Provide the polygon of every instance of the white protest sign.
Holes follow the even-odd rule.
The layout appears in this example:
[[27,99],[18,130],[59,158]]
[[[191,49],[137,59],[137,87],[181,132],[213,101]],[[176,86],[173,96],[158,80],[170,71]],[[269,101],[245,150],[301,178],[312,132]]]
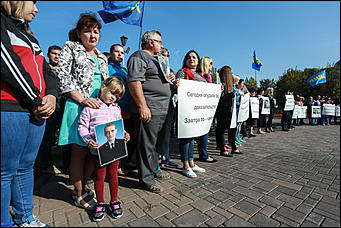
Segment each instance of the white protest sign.
[[248,93],[243,96],[241,96],[239,111],[238,116],[238,122],[242,122],[247,120],[249,116],[249,101],[250,97],[249,93]]
[[319,106],[311,106],[311,118],[321,118],[321,107]]
[[289,111],[294,110],[294,96],[292,95],[285,95],[286,99],[285,105],[284,107],[284,111]]
[[258,119],[259,117],[259,99],[256,97],[250,97],[250,98],[251,117],[254,119]]
[[292,119],[297,119],[298,118],[298,114],[300,107],[301,106],[295,105],[294,106],[294,111],[293,109]]
[[323,104],[322,115],[330,115],[334,116],[335,114],[335,104]]
[[335,107],[335,116],[340,117],[340,107],[341,106],[337,105]]
[[178,138],[188,138],[200,136],[208,133],[218,104],[221,93],[221,85],[217,84],[200,82],[191,80],[180,79],[180,84],[178,88]]
[[231,119],[230,128],[236,128],[237,124],[236,109],[236,100],[234,97],[233,102],[233,108],[232,115]]
[[262,107],[261,114],[270,114],[270,102],[269,97],[263,97],[263,103]]
[[297,118],[303,119],[307,118],[307,106],[298,106],[299,108],[298,112],[297,116],[298,114]]

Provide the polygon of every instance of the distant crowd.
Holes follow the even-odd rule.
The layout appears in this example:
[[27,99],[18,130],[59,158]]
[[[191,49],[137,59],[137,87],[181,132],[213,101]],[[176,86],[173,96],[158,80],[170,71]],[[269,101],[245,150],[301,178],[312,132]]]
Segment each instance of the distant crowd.
[[[36,37],[32,34],[29,25],[38,11],[35,1],[1,1],[1,38],[2,42],[1,67],[1,218],[1,226],[48,226],[33,215],[33,198],[34,168],[41,173],[55,174],[64,173],[69,174],[70,182],[74,187],[71,196],[75,205],[85,209],[91,209],[91,220],[100,222],[105,216],[105,211],[114,218],[120,218],[124,213],[118,198],[118,175],[129,175],[129,170],[137,169],[140,187],[156,194],[164,190],[155,180],[170,180],[170,175],[162,167],[178,168],[179,164],[171,160],[170,141],[172,137],[178,139],[182,165],[181,173],[188,178],[194,178],[207,171],[194,162],[194,145],[196,141],[199,161],[213,163],[218,160],[209,155],[207,148],[209,132],[197,137],[177,138],[178,99],[177,91],[181,86],[181,80],[189,80],[205,83],[214,83],[212,77],[213,59],[204,55],[201,59],[196,50],[189,50],[184,56],[182,68],[175,72],[171,69],[166,78],[159,63],[159,58],[170,58],[170,53],[163,45],[161,32],[156,30],[147,31],[141,36],[142,49],[134,52],[127,61],[127,66],[123,67],[125,51],[121,44],[113,44],[107,52],[102,52],[96,48],[101,36],[101,23],[95,15],[90,13],[81,14],[75,28],[70,29],[69,38],[62,47],[51,45],[47,51],[48,63],[43,55]],[[285,91],[278,103],[273,96],[274,88],[246,88],[244,81],[237,74],[233,74],[231,66],[224,65],[218,71],[221,94],[211,127],[215,133],[217,149],[223,157],[232,157],[243,153],[240,146],[251,138],[261,134],[275,132],[272,123],[277,106],[281,111],[281,127],[283,131],[305,124],[318,125],[328,125],[332,123],[332,115],[321,115],[321,118],[311,118],[311,107],[326,104],[340,105],[339,99],[332,100],[328,97],[310,97],[305,104],[303,97],[295,95],[295,106],[308,105],[307,116],[310,122],[304,123],[305,118],[293,118],[293,110],[286,110],[287,96],[294,93],[289,90]],[[254,115],[250,103],[249,118],[245,121],[237,122],[243,96],[248,95],[252,98],[257,98],[259,115]],[[104,132],[107,141],[101,146],[97,140],[95,127],[105,123]],[[62,167],[58,166],[52,156],[56,143],[62,154]],[[104,199],[104,181],[109,181],[110,201],[106,205]],[[122,140],[117,138],[119,127],[112,122],[123,120],[124,131]],[[269,101],[270,114],[262,114],[265,100]],[[94,189],[89,189],[87,184],[94,182]],[[340,118],[335,115],[333,124]],[[228,140],[224,138],[228,132]],[[113,155],[117,160],[108,156]]]

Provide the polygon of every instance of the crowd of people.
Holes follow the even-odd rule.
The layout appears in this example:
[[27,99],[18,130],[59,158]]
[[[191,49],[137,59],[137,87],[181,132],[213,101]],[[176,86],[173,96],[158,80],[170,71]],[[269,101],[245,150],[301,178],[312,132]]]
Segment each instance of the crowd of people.
[[[104,182],[107,176],[111,198],[108,203],[109,215],[116,219],[124,215],[118,199],[118,175],[125,175],[127,169],[138,168],[138,179],[142,189],[159,194],[163,189],[155,180],[167,180],[171,176],[160,167],[165,166],[176,168],[180,165],[171,160],[169,143],[172,136],[176,138],[177,126],[177,90],[181,85],[180,80],[191,80],[203,83],[214,83],[211,74],[213,63],[212,58],[205,56],[201,58],[196,50],[190,50],[184,56],[182,68],[175,73],[171,70],[168,81],[164,76],[158,61],[158,53],[170,58],[170,53],[163,45],[161,32],[154,30],[146,31],[141,38],[142,49],[134,52],[127,61],[127,68],[123,67],[124,47],[119,44],[111,45],[109,54],[105,55],[97,47],[101,34],[101,24],[95,14],[87,13],[80,15],[75,28],[69,30],[69,39],[62,48],[52,44],[47,53],[49,64],[44,58],[37,40],[32,34],[29,25],[38,11],[35,1],[19,2],[1,1],[2,33],[1,82],[1,226],[48,226],[33,215],[33,188],[34,180],[33,169],[36,159],[39,164],[36,168],[57,174],[64,171],[59,170],[51,155],[51,148],[57,140],[63,154],[63,164],[69,175],[74,189],[71,196],[76,206],[92,210],[91,220],[100,221],[105,217]],[[256,126],[258,134],[274,132],[272,122],[277,105],[273,88],[266,88],[266,95],[263,88],[247,88],[240,76],[233,74],[231,66],[223,66],[218,71],[221,87],[221,96],[218,103],[213,124],[216,140],[216,149],[220,151],[220,156],[231,157],[235,154],[244,154],[238,148],[250,138],[257,136],[253,131]],[[94,126],[113,121],[123,119],[124,125],[124,142],[127,146],[128,156],[102,166],[99,161],[98,150],[100,146],[96,140]],[[218,161],[208,154],[207,148],[209,131],[202,136],[178,139],[182,165],[182,174],[189,178],[195,178],[206,170],[194,163],[194,143],[196,142],[200,161],[211,163]],[[260,113],[258,118],[253,117],[250,110],[248,121],[237,122],[236,127],[230,127],[234,115],[238,116],[242,97],[248,93],[259,100],[260,111],[266,96],[270,99],[270,115]],[[285,97],[283,94],[280,104],[282,116],[281,125],[284,131],[294,127],[291,111],[284,111]],[[110,140],[110,148],[118,147],[120,143],[114,140],[117,130],[115,126],[106,125],[105,134]],[[332,102],[330,98],[322,99],[318,95],[315,100],[309,97],[309,107]],[[322,116],[321,124],[330,125],[330,116]],[[88,188],[87,184],[93,174],[94,190]],[[319,119],[309,117],[309,123],[313,125],[319,124]],[[295,102],[303,106],[304,98],[298,97]],[[296,119],[295,125],[304,125],[303,119]],[[228,130],[228,144],[225,139],[224,132]]]

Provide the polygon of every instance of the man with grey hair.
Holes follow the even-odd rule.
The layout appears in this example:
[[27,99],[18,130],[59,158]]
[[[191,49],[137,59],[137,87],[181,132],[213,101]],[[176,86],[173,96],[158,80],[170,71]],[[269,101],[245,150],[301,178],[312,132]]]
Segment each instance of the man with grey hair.
[[133,99],[131,103],[131,110],[133,117],[135,129],[138,133],[136,135],[137,154],[139,177],[139,181],[142,187],[152,192],[158,193],[162,191],[162,187],[155,183],[155,178],[162,179],[170,179],[169,174],[161,173],[158,163],[161,151],[160,147],[164,137],[166,128],[165,123],[169,103],[171,95],[170,84],[164,77],[158,62],[157,55],[163,47],[160,31],[152,30],[147,32],[141,37],[142,45],[142,49],[135,52],[131,55],[127,62],[128,74],[128,86]]

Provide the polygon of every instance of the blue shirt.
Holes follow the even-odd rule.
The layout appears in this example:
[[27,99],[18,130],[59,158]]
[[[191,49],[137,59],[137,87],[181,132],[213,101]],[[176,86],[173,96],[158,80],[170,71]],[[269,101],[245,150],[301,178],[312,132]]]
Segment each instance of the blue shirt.
[[236,90],[236,95],[235,93],[236,101],[236,106],[240,106],[240,93],[239,89],[238,89],[234,86],[232,87],[233,91]]
[[131,97],[128,86],[128,77],[127,73],[123,68],[120,63],[112,62],[111,61],[108,65],[109,74],[110,76],[114,76],[121,80],[125,86],[125,93],[123,97],[117,101],[118,104],[123,112],[130,113],[130,109],[129,108]]

